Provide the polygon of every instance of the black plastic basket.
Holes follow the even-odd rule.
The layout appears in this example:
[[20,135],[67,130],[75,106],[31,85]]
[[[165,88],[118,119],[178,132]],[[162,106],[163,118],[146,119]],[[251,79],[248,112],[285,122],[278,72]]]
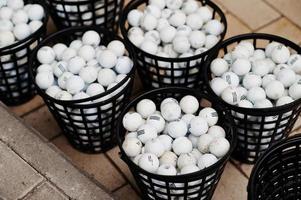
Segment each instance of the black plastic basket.
[[94,26],[96,25],[104,27],[112,31],[117,32],[118,28],[118,23],[121,12],[124,5],[124,0],[71,0],[66,1],[64,0],[45,0],[49,8],[51,16],[54,22],[58,29],[62,29],[70,27],[83,26]]
[[[134,50],[137,56],[137,70],[141,79],[143,86],[147,89],[167,87],[175,86],[182,87],[188,87],[192,88],[195,87],[202,86],[204,81],[201,78],[200,73],[198,73],[201,69],[207,56],[223,39],[226,33],[227,28],[227,24],[225,16],[221,9],[215,4],[211,1],[205,0],[199,0],[202,5],[207,6],[212,9],[214,18],[220,20],[224,26],[224,30],[220,36],[219,42],[213,47],[207,51],[195,56],[184,58],[169,58],[161,57],[147,53],[136,46],[130,41],[127,35],[128,30],[131,28],[127,22],[127,16],[130,11],[144,6],[148,3],[148,0],[133,0],[126,6],[121,16],[120,25],[121,32],[126,41],[130,43]],[[168,68],[160,66],[160,63],[167,63],[171,66]],[[180,64],[186,67],[175,67]]]
[[[129,55],[134,62],[134,66],[131,71],[126,77],[115,86],[107,91],[98,95],[84,99],[67,101],[58,100],[48,95],[35,84],[39,95],[41,95],[65,135],[74,148],[86,153],[98,153],[106,151],[115,146],[117,142],[116,138],[115,129],[116,122],[118,117],[128,101],[131,94],[135,73],[135,58],[130,47],[125,45]],[[118,40],[122,41],[122,39],[104,28],[96,27],[72,27],[53,34],[44,39],[34,52],[30,59],[31,67],[31,78],[34,80],[39,63],[36,58],[37,51],[43,46],[52,45],[60,42],[69,45],[71,41],[78,38],[77,35],[81,35],[88,30],[93,30],[97,32],[101,35],[101,44],[106,45],[113,40]]]
[[204,74],[208,91],[223,105],[231,111],[237,130],[237,136],[238,142],[233,154],[234,158],[240,161],[251,164],[255,163],[259,156],[273,143],[282,139],[286,138],[289,133],[292,129],[301,111],[301,99],[285,105],[277,107],[260,109],[251,108],[244,108],[228,104],[214,93],[209,84],[212,77],[210,69],[210,63],[219,55],[223,55],[225,54],[241,41],[248,41],[252,42],[255,48],[260,49],[264,48],[269,43],[275,41],[283,44],[289,47],[293,51],[300,54],[301,52],[301,48],[296,44],[284,38],[278,36],[260,33],[251,33],[233,37],[225,41],[219,46],[219,50],[209,56],[207,60]]
[[300,153],[301,149],[301,138],[300,134],[295,136],[287,139],[277,143],[271,146],[259,159],[252,171],[248,186],[248,200],[296,200],[301,199],[301,157]]
[[[227,117],[227,115],[219,105],[215,104],[211,97],[200,93],[192,89],[175,87],[167,87],[150,91],[134,99],[125,109],[120,116],[117,126],[117,130],[118,144],[121,151],[121,158],[129,167],[141,191],[142,199],[153,199],[158,200],[169,199],[181,199],[185,200],[190,199],[196,199],[209,200],[212,196],[226,164],[235,146],[236,140],[236,135],[231,126],[231,117]],[[212,107],[216,109],[219,114],[219,120],[218,124],[221,124],[226,131],[226,137],[229,141],[231,145],[229,152],[215,164],[203,170],[190,174],[174,176],[164,176],[150,173],[144,170],[134,163],[125,153],[122,146],[126,132],[122,124],[123,116],[137,104],[141,100],[146,98],[153,100],[159,109],[160,104],[163,99],[170,97],[177,98],[175,99],[179,100],[186,95],[192,95],[199,99],[200,107],[207,107],[211,104]]]
[[29,70],[28,66],[29,58],[33,50],[44,37],[46,33],[46,30],[48,18],[47,10],[45,6],[39,1],[33,0],[29,0],[24,2],[25,4],[32,3],[38,3],[43,6],[45,13],[43,21],[43,25],[35,32],[28,37],[22,40],[18,41],[11,45],[1,48],[0,49],[0,100],[6,104],[10,106],[17,105],[21,104],[29,100],[34,97],[35,93],[34,86],[29,76]]

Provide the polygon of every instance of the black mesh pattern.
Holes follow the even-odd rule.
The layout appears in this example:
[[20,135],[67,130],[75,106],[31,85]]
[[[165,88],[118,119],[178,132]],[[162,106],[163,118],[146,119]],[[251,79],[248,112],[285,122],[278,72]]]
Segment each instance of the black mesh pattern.
[[[35,32],[28,37],[11,45],[6,47],[0,48],[0,100],[7,105],[18,105],[23,103],[29,100],[34,97],[35,93],[34,86],[29,76],[29,70],[28,66],[29,58],[34,49],[40,42],[46,33],[46,29],[48,18],[47,10],[43,4],[41,4],[44,8],[46,14],[43,20],[43,25]],[[31,3],[41,3],[38,1],[34,0],[25,1],[26,4]]]
[[291,51],[300,54],[301,50],[299,46],[290,41],[280,37],[272,35],[256,33],[252,33],[233,37],[227,40],[222,43],[217,52],[211,54],[206,63],[205,71],[204,73],[207,87],[209,92],[222,104],[230,110],[235,122],[237,130],[237,137],[238,141],[236,149],[234,151],[233,157],[240,161],[251,164],[255,163],[259,156],[273,143],[282,139],[286,138],[289,133],[292,129],[301,112],[301,100],[294,101],[294,102],[283,106],[263,109],[256,109],[242,108],[228,104],[225,102],[213,92],[209,85],[212,77],[210,69],[210,63],[217,57],[223,56],[241,41],[251,41],[256,49],[262,49],[269,43],[275,41],[283,44],[290,48]]
[[[121,32],[126,41],[130,43],[133,46],[135,54],[137,55],[137,69],[142,81],[143,86],[148,89],[154,88],[158,88],[174,86],[185,87],[190,87],[190,88],[202,86],[203,82],[202,78],[199,73],[210,51],[212,51],[217,45],[217,44],[209,50],[198,55],[192,57],[182,58],[168,58],[160,57],[148,53],[135,46],[129,39],[127,35],[128,30],[131,28],[127,22],[127,16],[130,11],[137,8],[144,7],[148,2],[148,0],[133,0],[126,6],[122,14],[120,22],[120,26]],[[220,37],[219,43],[221,43],[226,33],[227,28],[227,24],[226,19],[224,14],[218,6],[211,1],[206,1],[204,0],[199,2],[203,5],[207,5],[213,12],[214,19],[220,20],[224,26],[224,30]],[[170,67],[163,67],[167,65]]]
[[[132,89],[135,69],[135,59],[130,48],[126,45],[127,50],[129,55],[134,62],[134,66],[130,73],[119,83],[109,90],[99,95],[84,99],[68,101],[63,101],[55,99],[46,94],[45,91],[40,89],[36,86],[39,95],[41,95],[49,109],[71,144],[77,149],[83,152],[90,153],[95,153],[104,152],[110,149],[116,145],[116,136],[114,129],[118,117],[128,101],[130,97]],[[35,76],[37,68],[39,64],[35,57],[38,50],[45,45],[49,46],[60,42],[69,45],[71,41],[78,38],[77,35],[81,35],[88,30],[96,30],[101,36],[101,44],[106,45],[113,40],[123,40],[111,32],[99,27],[73,27],[53,34],[48,37],[40,44],[31,57],[31,67],[32,65],[31,75],[33,80]]]
[[301,199],[301,158],[300,154],[301,148],[301,139],[300,134],[296,136],[282,141],[272,146],[262,155],[253,169],[250,180],[248,186],[248,200],[294,200]]
[[51,15],[55,24],[59,29],[63,29],[68,27],[81,26],[88,26],[97,25],[108,28],[109,30],[117,32],[118,28],[118,21],[124,4],[124,0],[83,0],[79,1],[75,0],[68,1],[62,0],[46,0],[46,2],[49,7]]
[[[199,93],[192,89],[173,87],[169,88],[165,88],[153,90],[138,97],[129,104],[122,113],[118,121],[117,128],[118,144],[121,151],[121,157],[130,169],[141,191],[142,199],[149,199],[162,200],[181,199],[185,200],[192,199],[198,199],[207,200],[211,199],[217,184],[220,178],[226,164],[235,146],[236,140],[236,135],[231,126],[231,117],[223,111],[223,109],[214,102],[209,96]],[[228,153],[215,164],[203,170],[191,174],[174,176],[164,176],[150,173],[137,166],[125,153],[122,147],[126,131],[123,127],[122,122],[123,116],[130,110],[135,107],[139,101],[146,98],[153,100],[159,110],[160,104],[165,98],[172,97],[179,100],[186,95],[192,95],[199,99],[200,105],[200,110],[204,107],[208,107],[210,106],[217,110],[219,114],[219,119],[218,123],[226,130],[226,138],[229,140],[231,147]]]

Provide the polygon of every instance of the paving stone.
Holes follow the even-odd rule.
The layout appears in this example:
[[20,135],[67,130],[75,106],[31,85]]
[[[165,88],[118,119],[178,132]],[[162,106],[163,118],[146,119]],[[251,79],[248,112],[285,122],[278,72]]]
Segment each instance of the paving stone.
[[51,185],[50,183],[46,182],[39,186],[40,187],[35,188],[33,192],[25,197],[24,200],[68,200],[68,198],[63,194]]
[[291,131],[295,131],[300,129],[301,127],[301,117],[299,117],[294,126],[293,130]]
[[239,0],[241,1],[233,0],[221,0],[220,3],[224,5],[228,11],[229,11],[236,16],[237,16],[253,30],[255,30],[263,26],[280,17],[280,14],[264,2],[261,0]]
[[142,199],[140,198],[129,184],[126,185],[113,193],[114,199],[119,200],[138,200]]
[[301,7],[301,1],[299,0],[266,0],[267,2],[279,12],[301,27],[301,17],[300,13]]
[[53,142],[63,153],[69,157],[74,164],[83,170],[87,173],[92,176],[104,186],[106,187],[106,189],[111,191],[119,187],[125,183],[125,181],[122,176],[105,156],[104,154],[85,154],[80,152],[72,147],[64,136],[57,137]]
[[228,24],[228,28],[225,39],[236,35],[247,33],[251,32],[250,31],[250,29],[244,24],[240,21],[234,16],[233,15],[228,13],[226,16]]
[[258,31],[258,32],[262,32],[274,34],[279,35],[297,43],[299,43],[301,40],[301,30],[296,26],[290,22],[290,21],[283,17],[269,25],[259,30]]
[[43,177],[39,175],[37,171],[36,171],[3,143],[0,140],[0,161],[1,159],[0,166],[0,199],[16,199],[24,196],[38,184],[43,180]]
[[116,148],[109,150],[111,151],[106,152],[106,153],[111,159],[118,167],[127,178],[130,183],[137,189],[138,189],[138,186],[137,186],[134,178],[126,163],[120,158],[119,153],[120,152],[119,147],[114,147]]
[[17,119],[9,114],[1,105],[0,108],[0,124],[1,130],[0,135],[0,139],[6,143],[24,159],[34,167],[38,171],[59,188],[65,192],[65,194],[74,199],[81,200],[98,200],[100,196],[103,200],[112,199],[100,184],[97,185],[84,175],[65,158],[56,149],[52,148],[39,137]]
[[44,103],[43,99],[39,96],[35,96],[33,99],[26,103],[21,105],[17,106],[10,107],[10,110],[16,114],[16,115],[21,116],[25,114],[38,107],[39,107],[44,104]]
[[43,107],[29,114],[24,117],[24,121],[29,124],[45,137],[48,139],[50,139],[60,134],[61,132],[61,130],[50,112],[47,107],[48,106],[43,106]]
[[242,175],[235,167],[232,163],[228,163],[225,168],[224,172],[219,183],[215,191],[213,198],[213,200],[243,200],[247,199],[247,186],[248,182],[247,178]]

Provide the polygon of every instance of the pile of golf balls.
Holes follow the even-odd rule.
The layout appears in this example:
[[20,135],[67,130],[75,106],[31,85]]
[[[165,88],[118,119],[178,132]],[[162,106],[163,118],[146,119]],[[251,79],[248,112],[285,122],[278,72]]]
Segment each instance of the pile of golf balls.
[[[104,3],[104,1],[96,1],[92,3],[87,1],[87,3],[78,3],[81,1],[77,0],[69,0],[66,2],[73,2],[76,4],[72,5],[66,4],[64,3],[60,4],[56,4],[56,11],[58,16],[62,19],[62,23],[66,26],[83,26],[81,25],[89,26],[94,24],[94,18],[95,20],[95,24],[101,24],[105,23],[105,17],[106,17],[110,19],[114,17],[114,13],[115,13],[114,9],[116,9],[115,3],[109,1],[107,6]],[[120,3],[120,0],[118,0],[117,5],[121,4]],[[104,15],[107,14],[107,16]]]
[[[162,57],[171,58],[178,58],[189,57],[200,54],[211,48],[220,40],[220,36],[224,29],[224,25],[218,20],[213,18],[213,12],[209,7],[200,5],[202,4],[195,0],[150,0],[143,11],[136,9],[129,11],[127,18],[128,22],[131,28],[128,31],[128,38],[133,44],[148,53]],[[169,68],[169,63],[163,62],[159,62],[158,65],[165,68]],[[185,64],[178,66],[184,68]]]
[[[37,73],[35,79],[36,83],[41,89],[45,90],[48,95],[56,99],[63,100],[78,100],[88,98],[103,93],[112,88],[122,81],[132,69],[133,63],[131,59],[126,55],[127,53],[124,44],[118,40],[111,41],[107,46],[101,45],[101,36],[96,32],[91,30],[84,33],[81,39],[72,41],[68,46],[62,43],[56,43],[53,47],[45,46],[39,49],[37,53],[37,58],[41,65],[37,69]],[[108,99],[114,95],[116,95],[129,83],[129,79],[125,84],[118,88],[113,92],[99,99],[94,100],[93,102],[97,102]]]
[[210,83],[212,90],[226,102],[232,105],[236,105],[240,107],[251,108],[266,108],[285,105],[301,98],[301,55],[295,53],[291,53],[290,49],[284,45],[277,42],[271,42],[263,49],[255,49],[252,43],[246,41],[242,41],[231,51],[222,58],[217,58],[213,60],[210,67],[211,71],[214,76]]
[[22,40],[28,37],[39,29],[43,24],[42,20],[45,16],[44,9],[41,5],[37,4],[30,4],[24,5],[23,0],[1,0],[0,3],[0,48],[2,48],[13,44],[18,41]]
[[151,173],[162,175],[173,176],[187,174],[199,171],[205,168],[209,167],[215,163],[221,158],[226,155],[230,148],[230,142],[225,138],[226,132],[221,126],[217,125],[218,119],[218,114],[215,109],[208,107],[201,109],[199,113],[199,102],[194,96],[188,95],[182,98],[179,103],[175,98],[167,98],[162,101],[158,111],[155,103],[149,99],[144,99],[139,102],[136,107],[136,112],[132,111],[127,113],[123,118],[123,126],[128,131],[123,142],[122,147],[126,154],[141,168]]

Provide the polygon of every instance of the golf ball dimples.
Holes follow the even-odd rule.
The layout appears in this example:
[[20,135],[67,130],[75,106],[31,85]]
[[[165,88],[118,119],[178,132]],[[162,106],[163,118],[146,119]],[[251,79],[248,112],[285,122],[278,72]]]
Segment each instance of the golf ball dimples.
[[40,21],[31,21],[29,24],[29,25],[31,32],[32,33],[36,32],[41,26],[42,28],[43,23]]
[[216,35],[216,36],[221,34],[222,33],[224,29],[223,24],[219,21],[215,19],[208,21],[205,25],[205,31],[210,34],[212,35]]
[[83,44],[87,45],[98,46],[100,44],[101,40],[100,35],[95,31],[91,31],[93,30],[89,31],[88,31],[83,34],[82,38]]
[[170,151],[165,151],[163,155],[160,158],[160,165],[167,164],[169,164],[175,167],[176,167],[177,163],[177,160],[178,158],[176,154]]
[[46,91],[46,95],[47,94],[52,97],[55,98],[55,97],[58,92],[62,91],[61,88],[55,85],[50,86]]
[[142,12],[136,9],[135,9],[133,10],[132,10],[128,13],[127,18],[128,23],[132,26],[135,27],[139,26],[141,18],[142,18],[143,14]]
[[122,147],[127,155],[127,156],[132,157],[134,157],[140,154],[142,146],[142,143],[136,138],[126,138],[123,143],[122,146]]
[[85,45],[81,47],[78,52],[78,55],[82,58],[87,61],[92,60],[95,56],[95,50],[92,46],[88,45]]
[[233,72],[240,76],[242,76],[246,74],[250,71],[251,67],[251,64],[249,60],[245,59],[238,59],[232,64],[232,68]]
[[198,109],[199,107],[199,103],[197,99],[194,96],[188,95],[186,96],[185,96],[181,99],[180,104],[182,111],[187,114],[191,114],[195,113]]
[[55,59],[55,53],[51,47],[46,46],[42,47],[42,48],[38,50],[37,57],[38,61],[43,64],[51,64]]
[[137,131],[138,137],[139,140],[144,144],[149,140],[150,140],[157,137],[157,130],[153,127],[147,124],[144,124],[140,126]]
[[123,125],[127,130],[132,132],[138,130],[139,127],[143,124],[143,120],[140,114],[135,112],[133,113],[129,113],[125,114],[124,118],[123,116],[123,122],[122,120]]
[[210,83],[210,86],[212,90],[213,90],[216,95],[220,96],[222,93],[229,85],[225,80],[219,77],[215,77],[217,78],[212,79]]
[[247,94],[247,99],[253,103],[254,103],[259,100],[265,99],[266,97],[266,93],[263,88],[259,87],[254,87],[250,89]]
[[218,158],[220,158],[226,155],[230,148],[230,144],[227,139],[219,137],[220,138],[216,138],[210,143],[209,147],[209,151]]
[[165,149],[165,151],[170,151],[172,148],[172,142],[173,140],[170,136],[166,135],[160,135],[158,138],[163,145]]
[[78,74],[83,67],[84,67],[86,63],[84,59],[82,57],[76,56],[72,58],[71,58],[68,63],[68,69],[71,73],[76,74]]
[[52,73],[48,72],[42,72],[37,74],[35,80],[36,80],[36,84],[40,87],[38,88],[44,89],[48,89],[52,84],[53,86],[54,78],[54,77]]
[[197,13],[191,13],[193,14],[189,14],[186,18],[186,23],[190,28],[191,26],[192,30],[200,30],[203,26],[203,21]]
[[151,173],[155,173],[159,167],[159,162],[158,158],[154,154],[148,153],[144,153],[140,158],[138,163],[139,167],[140,167],[145,170]]
[[165,121],[161,115],[159,114],[151,114],[151,115],[147,117],[146,123],[156,128],[158,132],[159,133],[160,133],[164,130],[165,126]]
[[267,85],[272,81],[276,80],[276,76],[273,74],[269,74],[265,75],[262,79],[262,87],[265,88],[266,88]]
[[70,43],[69,47],[77,51],[79,51],[82,46],[83,46],[83,42],[80,40],[74,40]]
[[166,103],[162,105],[161,109],[161,113],[164,119],[168,121],[173,121],[179,119],[181,116],[181,108],[177,103],[173,102],[168,102],[170,103]]
[[58,79],[58,85],[61,87],[59,88],[66,89],[66,83],[68,79],[72,76],[73,76],[73,74],[69,72],[64,72]]
[[217,162],[219,160],[212,154],[205,154],[201,156],[198,161],[198,166],[200,169],[204,169],[209,167]]
[[198,138],[200,137],[196,136],[192,135],[194,134],[189,134],[188,139],[189,137],[190,142],[191,141],[194,148],[197,147]]
[[172,147],[174,153],[178,155],[182,154],[189,153],[192,151],[192,144],[190,140],[186,137],[180,137],[176,138],[173,142]]
[[80,77],[86,82],[84,83],[90,84],[97,80],[98,75],[97,74],[97,69],[95,67],[91,66],[87,66],[87,67],[82,68],[79,73]]
[[192,165],[196,165],[197,163],[197,161],[194,155],[190,153],[184,153],[186,154],[181,154],[178,159],[177,161],[177,165],[179,169],[181,169],[185,167],[185,166]]
[[168,8],[172,10],[176,10],[180,9],[183,3],[183,0],[165,0],[166,6]]
[[276,46],[277,48],[277,46],[281,44],[277,42],[272,42],[270,43],[265,47],[265,51],[266,57],[271,57],[272,52]]
[[212,73],[216,76],[221,76],[227,71],[229,67],[227,62],[223,59],[219,58],[217,58],[213,60],[210,66],[210,69]]
[[158,138],[154,138],[154,139],[149,140],[146,142],[144,148],[145,146],[145,153],[151,153],[157,156],[158,157],[162,156],[165,151],[165,147],[164,146]]
[[208,131],[209,127],[207,122],[205,118],[198,116],[194,118],[193,118],[190,123],[190,127],[189,129],[190,133],[194,135],[195,136],[199,136],[206,133]]
[[204,134],[200,136],[198,140],[197,146],[198,150],[202,153],[208,153],[209,151],[209,146],[214,139],[214,137],[208,134]]
[[12,22],[16,25],[20,23],[25,23],[26,25],[29,19],[28,18],[28,17],[27,13],[23,10],[19,10],[15,12],[12,17]]
[[173,45],[174,50],[178,53],[182,53],[180,54],[187,52],[190,48],[190,44],[188,38],[184,36],[176,36],[173,41],[172,43]]
[[72,95],[66,91],[62,90],[63,91],[58,92],[55,97],[56,99],[60,100],[69,101],[67,100],[72,100]]
[[288,64],[291,68],[292,69],[297,73],[300,74],[301,72],[301,55],[297,54],[292,54],[294,55],[291,55],[287,62]]
[[290,69],[282,69],[277,75],[277,80],[281,82],[286,88],[291,86],[291,85],[295,83],[296,75],[294,71]]
[[137,112],[144,118],[146,119],[147,118],[151,115],[156,111],[156,106],[154,102],[152,100],[148,99],[144,99],[140,101],[139,102],[136,107]]
[[81,91],[82,91],[85,86],[85,84],[83,80],[80,76],[75,75],[73,76],[72,76],[68,79],[66,83],[66,87],[67,91],[71,94],[75,94]]
[[298,83],[296,83],[291,86],[290,85],[289,91],[289,95],[295,100],[297,100],[301,98],[301,85],[299,81]]
[[176,11],[174,11],[172,15],[170,17],[168,21],[169,21],[170,25],[175,26],[173,27],[178,27],[184,25],[186,20],[186,16],[185,13],[181,12],[183,11],[178,10]]
[[288,104],[294,101],[292,97],[288,96],[284,96],[280,98],[279,98],[276,103],[276,106],[281,106],[287,104]]
[[157,25],[157,21],[156,17],[152,16],[154,15],[148,14],[144,14],[141,19],[140,22],[140,24],[143,29],[147,31],[150,31],[155,29]]
[[273,107],[273,105],[271,101],[267,99],[263,99],[255,101],[254,106],[256,108],[264,108]]
[[177,30],[172,26],[167,26],[163,28],[160,31],[160,37],[163,42],[168,43],[172,42],[175,36],[176,36]]
[[267,96],[271,99],[276,100],[283,96],[285,88],[284,88],[283,84],[279,81],[275,80],[276,81],[272,81],[266,86],[265,91]]
[[98,79],[97,77],[98,84],[99,82],[102,86],[106,87],[110,85],[110,84],[115,82],[117,74],[116,76],[116,74],[113,70],[109,69],[101,69],[98,74]]
[[27,24],[23,23],[19,23],[21,24],[17,24],[14,28],[13,32],[15,36],[18,40],[22,40],[28,37],[29,35],[30,37],[31,32],[30,28]]
[[124,56],[125,51],[125,47],[123,43],[121,41],[117,40],[115,40],[111,41],[108,45],[107,48],[113,52],[114,52],[114,54],[118,57],[122,56],[123,54]]
[[76,56],[77,54],[76,50],[71,48],[66,48],[63,52],[62,56],[61,57],[62,61],[68,61],[72,58]]
[[89,96],[93,96],[98,95],[104,92],[105,92],[105,90],[103,86],[97,83],[93,83],[91,84],[87,87],[86,92]]
[[168,124],[168,133],[171,137],[176,138],[185,136],[187,132],[188,131],[187,126],[185,122],[181,120],[177,121],[173,121],[169,123]]
[[260,60],[255,60],[252,64],[252,72],[257,75],[262,76],[264,76],[268,74],[270,69],[269,69],[268,65],[267,61],[268,63],[267,59],[264,59]]
[[205,108],[204,108],[199,112],[199,116],[203,118],[207,121],[208,125],[211,126],[215,125],[218,121],[218,114],[216,110],[212,108],[208,107]]

